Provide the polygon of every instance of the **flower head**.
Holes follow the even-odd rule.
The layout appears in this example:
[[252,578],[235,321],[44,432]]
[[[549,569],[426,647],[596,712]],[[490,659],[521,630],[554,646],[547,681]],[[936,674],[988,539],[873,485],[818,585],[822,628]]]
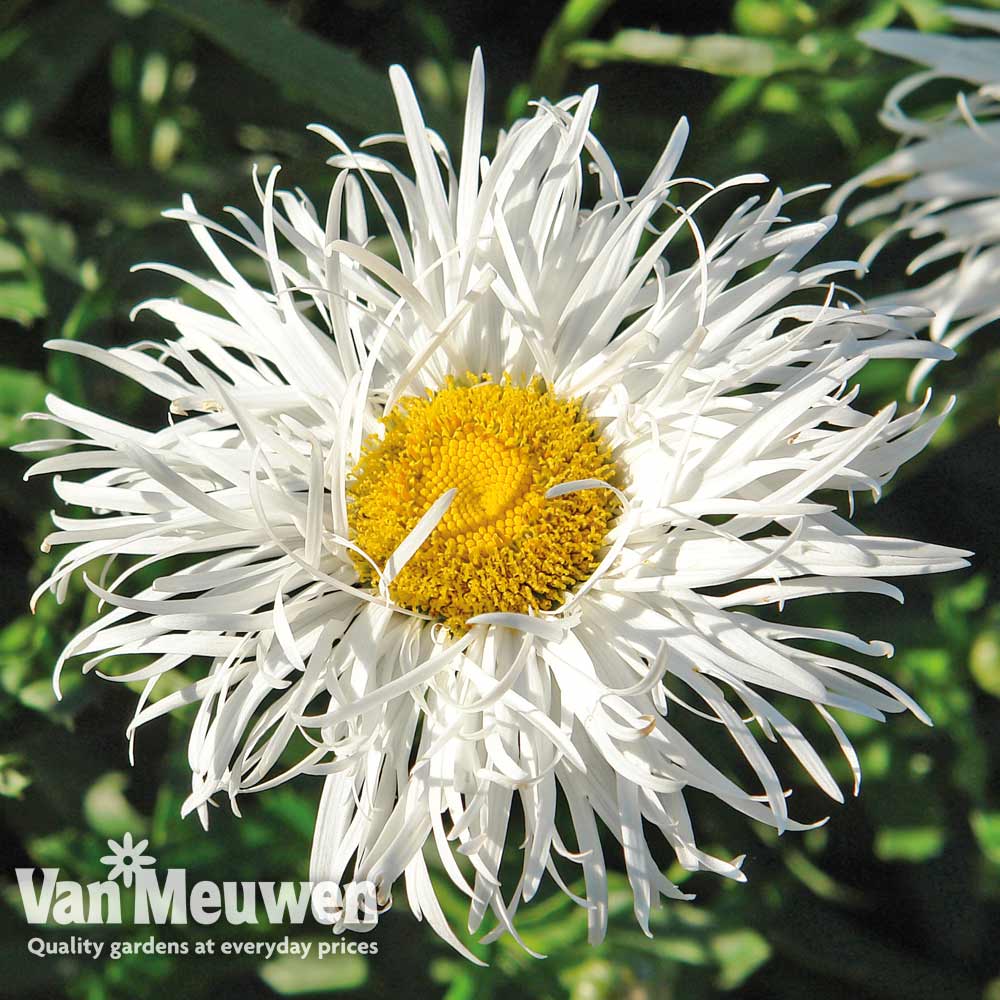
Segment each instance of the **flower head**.
[[[987,37],[960,37],[897,29],[864,33],[861,38],[876,50],[899,56],[926,67],[895,86],[886,97],[881,122],[902,138],[902,147],[843,186],[830,203],[834,212],[857,190],[869,186],[880,190],[853,210],[847,220],[852,224],[878,218],[887,220],[883,232],[870,243],[860,260],[868,265],[891,239],[905,232],[912,239],[933,241],[912,259],[907,270],[912,274],[936,262],[951,261],[949,269],[911,293],[893,294],[892,303],[927,308],[925,323],[933,339],[953,348],[982,327],[1000,318],[1000,299],[995,278],[1000,268],[1000,40],[1000,14],[969,8],[946,8],[954,24],[988,30]],[[911,117],[901,106],[913,93],[942,78],[972,86],[969,92],[958,91],[951,109]],[[910,390],[916,387],[936,361],[929,357],[915,367]]]
[[[144,303],[176,329],[165,341],[105,351],[72,341],[52,345],[106,364],[164,398],[164,428],[148,433],[51,398],[51,415],[83,436],[76,451],[39,461],[33,474],[88,470],[83,482],[55,481],[64,501],[111,514],[57,522],[47,544],[69,546],[47,586],[61,596],[71,574],[94,559],[134,558],[121,575],[87,583],[111,607],[64,651],[91,669],[121,652],[146,655],[148,665],[114,679],[145,682],[132,729],[183,705],[198,705],[188,748],[194,786],[184,808],[206,818],[212,797],[264,790],[299,774],[323,776],[311,877],[374,882],[384,904],[401,879],[413,910],[461,950],[433,892],[428,857],[469,897],[471,929],[492,912],[495,935],[515,932],[514,913],[549,874],[560,886],[581,868],[592,941],[605,933],[608,897],[600,825],[619,842],[641,926],[663,897],[687,898],[658,868],[648,838],[663,839],[683,866],[742,880],[741,864],[699,850],[685,794],[695,788],[778,830],[804,828],[788,814],[785,788],[758,737],[782,742],[835,801],[843,797],[829,770],[780,705],[812,703],[859,776],[857,760],[834,712],[925,714],[903,691],[850,657],[890,655],[888,644],[782,622],[783,604],[821,593],[902,596],[883,579],[965,566],[964,551],[862,533],[834,505],[860,491],[878,495],[901,463],[920,450],[944,415],[861,411],[851,380],[870,359],[947,357],[947,348],[914,338],[903,314],[852,305],[832,281],[850,262],[799,266],[833,222],[788,223],[790,198],[752,174],[717,186],[674,176],[689,129],[682,119],[639,193],[628,194],[590,126],[597,90],[537,109],[500,136],[492,159],[481,150],[484,78],[478,53],[472,68],[460,161],[424,123],[407,76],[391,71],[404,132],[352,148],[325,127],[337,173],[322,211],[300,194],[276,189],[276,170],[258,185],[262,223],[237,212],[234,231],[199,215],[189,198],[173,217],[185,220],[219,275],[208,280],[157,264],[215,301],[224,316],[165,298]],[[706,719],[730,733],[755,776],[744,788],[684,736],[689,721]],[[262,259],[270,285],[254,288],[227,259],[219,236]],[[708,237],[696,221],[701,207],[731,198],[729,217]],[[199,679],[154,701],[158,681],[184,663]],[[522,863],[517,884],[500,884],[500,859],[518,854]],[[413,175],[372,150],[403,145]],[[133,593],[133,571],[164,566],[154,583]],[[377,254],[369,233],[386,230],[392,252]],[[508,829],[518,799],[524,835]]]

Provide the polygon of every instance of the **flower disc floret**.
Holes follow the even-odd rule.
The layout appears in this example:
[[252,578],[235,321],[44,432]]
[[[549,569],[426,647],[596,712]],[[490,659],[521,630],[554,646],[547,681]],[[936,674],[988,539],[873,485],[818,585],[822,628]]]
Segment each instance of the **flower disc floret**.
[[[355,543],[378,565],[383,566],[430,507],[451,488],[458,492],[426,542],[391,583],[390,594],[398,605],[432,615],[458,630],[474,615],[495,612],[526,613],[558,607],[568,591],[592,574],[619,502],[611,490],[589,489],[547,498],[550,488],[578,480],[600,480],[613,485],[618,476],[611,452],[577,400],[561,398],[539,378],[522,387],[507,378],[498,383],[484,377],[448,378],[443,388],[424,397],[406,397],[382,421],[386,433],[368,439],[348,488],[348,512]],[[355,564],[364,583],[377,583],[372,565],[359,556]]]

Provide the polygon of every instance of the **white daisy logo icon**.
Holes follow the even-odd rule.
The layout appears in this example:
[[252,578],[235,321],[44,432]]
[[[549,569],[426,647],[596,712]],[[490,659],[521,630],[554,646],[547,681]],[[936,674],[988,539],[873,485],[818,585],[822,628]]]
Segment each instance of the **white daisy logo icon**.
[[134,844],[131,833],[126,832],[120,845],[113,839],[107,840],[111,853],[102,857],[101,862],[111,867],[108,876],[110,881],[120,878],[126,887],[131,887],[134,875],[142,872],[143,869],[154,864],[155,860],[154,856],[143,854],[149,843],[148,839],[144,839]]

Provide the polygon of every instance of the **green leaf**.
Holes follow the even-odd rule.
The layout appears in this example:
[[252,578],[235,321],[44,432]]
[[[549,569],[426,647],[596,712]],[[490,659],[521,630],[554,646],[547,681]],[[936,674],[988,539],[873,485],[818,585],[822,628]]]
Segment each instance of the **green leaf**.
[[762,965],[770,958],[771,948],[765,939],[753,930],[746,929],[723,932],[713,936],[711,947],[721,966],[721,972],[718,978],[718,983],[721,988],[726,990],[738,988]]
[[[570,1000],[608,1000],[629,996],[644,996],[648,995],[636,982],[636,978],[629,968],[621,963],[588,955],[580,964],[569,968],[560,974],[560,979],[568,987]],[[477,994],[473,993],[469,1000],[477,1000]]]
[[1000,697],[1000,636],[994,628],[979,635],[972,645],[969,658],[969,667],[973,678],[980,688],[995,697]]
[[713,119],[720,120],[745,109],[758,95],[763,85],[759,80],[749,77],[740,77],[727,84],[713,104],[710,110],[710,115]]
[[584,66],[592,67],[609,62],[635,62],[663,66],[678,66],[724,76],[744,76],[765,77],[790,70],[810,70],[821,72],[828,68],[836,55],[832,49],[825,50],[812,35],[795,46],[782,41],[721,34],[689,37],[634,29],[619,31],[608,43],[589,40],[572,44],[567,49],[567,57]]
[[900,0],[900,5],[913,20],[919,30],[928,32],[941,31],[947,31],[951,23],[944,6],[939,0]]
[[941,599],[935,609],[943,622],[950,618],[956,613],[964,615],[979,610],[985,602],[989,586],[989,578],[984,574],[977,574],[941,592]]
[[47,307],[41,285],[38,281],[17,279],[15,280],[0,281],[0,319],[10,319],[24,326],[29,326],[36,320],[46,315]]
[[939,649],[911,648],[905,649],[901,657],[902,662],[924,681],[929,680],[941,682],[948,680],[951,670],[951,658],[947,649]]
[[[430,977],[436,982],[447,985],[447,990],[441,1000],[477,1000],[481,995],[482,975],[485,971],[471,965],[463,960],[458,961],[450,959],[437,958],[432,960],[429,966]],[[478,981],[476,973],[480,974]]]
[[23,236],[25,248],[36,264],[46,266],[72,281],[79,282],[79,266],[76,259],[77,243],[75,233],[69,225],[39,213],[22,213],[15,216],[14,223]]
[[329,943],[330,938],[323,941],[314,941],[312,950],[307,958],[290,955],[276,957],[263,964],[259,970],[260,976],[269,987],[282,996],[291,996],[308,993],[354,989],[363,986],[369,976],[366,959],[358,955],[334,954],[320,958],[317,951],[321,943]]
[[802,97],[799,89],[785,82],[774,81],[768,84],[761,93],[760,106],[762,110],[782,114],[794,114],[801,109]]
[[24,254],[18,246],[5,240],[0,240],[0,273],[20,272],[24,269],[26,262]]
[[732,16],[734,26],[743,34],[749,35],[786,36],[801,26],[811,24],[816,18],[815,12],[806,4],[793,0],[735,0]]
[[83,800],[84,815],[90,827],[103,837],[119,837],[128,831],[138,836],[146,832],[148,822],[131,804],[124,794],[130,780],[123,772],[112,771],[102,775],[87,791]]
[[983,854],[992,864],[1000,866],[1000,811],[977,811],[971,813],[970,820],[972,828]]
[[38,410],[43,407],[47,388],[43,380],[33,372],[0,366],[0,447],[9,447],[14,444],[42,436],[37,426],[33,427],[20,419],[25,412]]
[[398,129],[398,121],[387,76],[368,67],[352,53],[296,27],[273,8],[258,0],[158,0],[158,6],[186,23],[212,40],[236,59],[272,81],[290,98],[321,110],[332,122],[350,126],[365,134]]
[[896,18],[899,11],[899,6],[896,0],[877,0],[877,2],[871,3],[864,10],[863,14],[853,23],[852,28],[856,34],[862,31],[878,30],[889,27]]
[[572,42],[585,37],[612,4],[613,0],[567,0],[558,15],[544,35],[537,56],[531,90],[531,97],[547,96],[552,99],[560,99],[567,68],[565,57],[567,46]]
[[23,761],[19,755],[5,754],[0,756],[0,796],[11,798],[20,799],[24,791],[31,783],[31,779],[21,769]]
[[945,833],[942,829],[932,826],[912,826],[910,827],[886,827],[877,832],[874,843],[874,852],[881,860],[920,863],[938,855],[944,847]]
[[47,678],[41,678],[24,685],[17,693],[18,698],[23,705],[38,712],[45,713],[52,711],[58,702],[52,686],[52,682]]
[[783,855],[786,866],[791,873],[816,896],[833,902],[845,904],[859,904],[863,896],[854,889],[837,881],[800,851],[789,847],[784,850]]

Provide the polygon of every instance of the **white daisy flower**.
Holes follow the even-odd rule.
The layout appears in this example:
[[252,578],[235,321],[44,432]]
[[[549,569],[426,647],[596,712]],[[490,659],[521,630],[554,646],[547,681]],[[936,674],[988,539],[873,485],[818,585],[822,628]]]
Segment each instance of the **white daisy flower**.
[[[889,188],[862,202],[847,219],[851,224],[884,217],[888,224],[861,255],[860,264],[867,266],[890,240],[904,232],[913,240],[929,239],[934,241],[910,260],[908,274],[940,261],[953,260],[950,269],[922,287],[905,294],[894,294],[891,301],[928,308],[934,315],[925,322],[931,338],[953,348],[982,327],[1000,318],[1000,294],[996,280],[1000,265],[1000,37],[959,37],[893,29],[862,34],[860,38],[873,48],[927,67],[901,81],[888,93],[880,119],[903,143],[900,149],[861,173],[838,191],[829,205],[834,212],[860,187]],[[931,82],[945,79],[971,86],[971,91],[959,90],[950,109],[911,117],[901,103]],[[1000,13],[952,6],[945,11],[957,25],[982,28],[1000,35]],[[911,393],[935,362],[927,358],[914,368]]]
[[[264,790],[300,774],[325,775],[311,865],[313,879],[372,881],[385,904],[401,878],[412,910],[471,959],[446,922],[429,877],[429,857],[469,899],[472,931],[492,912],[490,938],[511,932],[518,904],[533,897],[547,872],[563,889],[581,869],[592,942],[607,928],[607,886],[601,826],[618,842],[643,930],[662,898],[689,898],[661,873],[660,849],[669,846],[682,866],[743,880],[739,864],[699,850],[684,793],[695,788],[780,831],[804,827],[788,816],[786,789],[759,741],[782,742],[833,800],[843,797],[829,770],[783,708],[799,699],[813,704],[859,776],[857,758],[833,713],[925,713],[896,685],[828,648],[885,658],[888,644],[782,622],[783,603],[820,593],[902,594],[882,579],[963,567],[965,551],[861,533],[833,504],[862,490],[878,496],[899,465],[921,449],[944,416],[860,411],[852,379],[871,358],[941,358],[951,352],[911,335],[908,316],[843,303],[832,278],[853,262],[798,267],[834,222],[788,223],[784,193],[757,194],[766,178],[750,174],[716,186],[674,175],[689,128],[682,119],[641,191],[627,197],[609,156],[589,129],[597,91],[538,108],[500,137],[492,160],[481,151],[484,76],[478,53],[472,66],[460,163],[425,125],[410,83],[399,67],[390,70],[404,132],[370,140],[357,152],[324,127],[337,175],[322,213],[299,192],[276,190],[276,170],[258,185],[262,222],[236,211],[233,232],[199,215],[189,198],[178,212],[219,274],[210,280],[159,264],[218,305],[212,313],[166,298],[142,304],[176,328],[169,339],[106,351],[73,341],[50,345],[105,364],[163,398],[165,427],[150,433],[50,398],[48,416],[80,434],[70,452],[41,459],[30,474],[53,473],[60,498],[99,516],[57,521],[47,545],[69,547],[46,586],[61,598],[72,573],[95,560],[131,556],[128,569],[87,583],[111,609],[77,635],[58,662],[81,656],[87,671],[122,653],[146,655],[149,665],[112,679],[145,682],[132,728],[185,705],[198,705],[188,748],[194,786],[184,808],[206,819],[211,798]],[[755,780],[742,787],[682,734],[701,719],[723,726],[746,758]],[[226,258],[219,236],[265,263],[270,287],[254,288]],[[728,218],[707,238],[695,220],[704,205],[735,196]],[[198,680],[153,701],[157,681],[181,666]],[[388,143],[409,155],[413,176],[370,151]],[[501,881],[501,858],[521,859],[517,882]],[[133,594],[126,583],[163,565],[155,582]],[[389,238],[380,256],[369,233],[384,226]],[[518,799],[525,830],[509,830]]]

